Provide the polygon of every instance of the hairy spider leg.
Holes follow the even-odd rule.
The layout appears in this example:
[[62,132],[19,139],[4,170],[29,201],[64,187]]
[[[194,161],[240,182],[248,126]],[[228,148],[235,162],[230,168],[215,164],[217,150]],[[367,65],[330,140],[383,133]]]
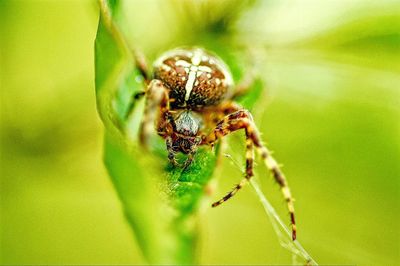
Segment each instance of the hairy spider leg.
[[[213,203],[211,207],[216,207],[220,205],[235,195],[241,188],[245,186],[248,182],[254,175],[253,167],[254,161],[254,149],[252,141],[249,136],[249,135],[246,129],[245,131],[246,135],[246,167],[245,176],[239,183],[235,185],[233,189],[222,198],[218,201]],[[234,127],[238,126],[238,124],[237,124],[232,127]],[[240,120],[239,124],[243,122],[241,121]]]
[[188,153],[187,158],[184,164],[183,165],[183,171],[187,169],[191,164],[193,162],[194,156],[197,151],[197,146],[196,149],[192,149],[190,153]]
[[136,68],[138,69],[140,73],[143,78],[144,83],[147,85],[151,82],[150,72],[145,57],[143,53],[136,50],[132,51],[132,52],[134,59]]
[[279,185],[281,189],[282,194],[284,198],[287,203],[287,207],[289,211],[291,221],[292,233],[292,239],[295,240],[296,238],[296,232],[297,232],[296,228],[295,217],[294,204],[294,200],[291,194],[291,192],[286,178],[279,166],[277,162],[273,157],[267,147],[262,144],[258,136],[258,132],[256,130],[252,138],[255,145],[258,151],[266,166],[271,172],[275,180]]
[[256,80],[255,74],[253,72],[249,72],[239,81],[240,82],[236,85],[235,90],[230,98],[232,100],[234,100],[248,93],[254,84]]
[[168,154],[168,158],[170,162],[173,166],[178,167],[180,166],[175,157],[175,153],[176,154],[173,149],[173,144],[171,136],[167,136],[166,139],[166,143]]
[[253,145],[256,147],[266,166],[273,175],[275,180],[280,186],[284,198],[287,204],[291,220],[292,232],[292,239],[296,240],[296,230],[293,199],[286,179],[278,164],[275,159],[271,156],[271,152],[261,143],[258,131],[254,123],[250,112],[246,110],[240,110],[236,112],[228,115],[224,119],[219,122],[213,132],[206,138],[206,142],[211,145],[220,138],[230,133],[240,129],[244,129],[246,134],[246,174],[244,179],[239,184],[235,186],[233,190],[227,194],[220,200],[212,204],[212,208],[218,206],[232,197],[242,188],[253,175],[253,160],[254,156],[252,155]]
[[239,183],[227,194],[220,200],[212,204],[212,208],[218,206],[232,197],[242,188],[253,175],[254,150],[253,143],[251,137],[251,132],[249,119],[242,114],[247,111],[243,110],[239,110],[224,117],[216,126],[212,133],[207,136],[206,141],[209,145],[213,146],[216,141],[226,135],[240,129],[244,129],[246,136],[246,165],[245,178]]
[[[148,147],[149,143],[148,142],[153,131],[155,126],[156,120],[158,125],[164,121],[159,121],[159,118],[167,119],[168,121],[171,116],[169,110],[170,110],[168,89],[166,88],[160,80],[154,79],[150,83],[146,92],[146,100],[144,113],[142,121],[140,127],[139,138],[141,143],[144,147]],[[163,129],[167,131],[173,125],[169,125]],[[164,134],[168,135],[168,132],[159,132],[160,134]]]
[[[148,67],[145,57],[142,53],[136,50],[133,50],[132,53],[135,64],[135,66],[139,71],[140,75],[143,79],[143,81],[146,87],[148,87],[151,81],[149,68]],[[146,91],[145,90],[134,93],[133,96],[132,94],[129,104],[128,109],[125,115],[125,119],[127,119],[130,115],[131,114],[137,100],[141,99],[142,97],[146,95]]]

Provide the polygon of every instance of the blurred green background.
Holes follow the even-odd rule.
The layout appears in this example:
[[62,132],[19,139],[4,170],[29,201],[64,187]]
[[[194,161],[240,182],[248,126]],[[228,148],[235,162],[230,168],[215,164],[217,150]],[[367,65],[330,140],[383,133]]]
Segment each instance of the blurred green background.
[[[241,18],[237,25],[238,38],[254,43],[254,50],[265,49],[260,67],[268,86],[266,99],[262,99],[265,109],[253,110],[265,138],[284,168],[296,199],[299,240],[318,263],[325,264],[395,265],[399,263],[400,238],[397,226],[399,217],[400,133],[400,4],[395,1],[331,1],[261,1]],[[94,60],[93,49],[98,17],[98,3],[91,1],[1,1],[0,6],[1,25],[0,32],[1,140],[1,189],[0,260],[2,264],[134,264],[144,262],[123,214],[120,204],[102,163],[102,126],[96,111],[94,88]],[[229,203],[217,209],[208,209],[202,218],[203,227],[200,248],[200,262],[207,264],[289,264],[292,256],[280,246],[269,222],[252,189],[248,187]],[[144,51],[151,49],[146,44],[154,41],[171,23],[156,24],[165,18],[156,16],[164,11],[157,1],[138,1],[129,9],[132,25],[146,25],[135,32]],[[225,160],[215,199],[240,179],[240,173]],[[277,187],[270,178],[259,178],[268,197],[285,219],[285,208]]]

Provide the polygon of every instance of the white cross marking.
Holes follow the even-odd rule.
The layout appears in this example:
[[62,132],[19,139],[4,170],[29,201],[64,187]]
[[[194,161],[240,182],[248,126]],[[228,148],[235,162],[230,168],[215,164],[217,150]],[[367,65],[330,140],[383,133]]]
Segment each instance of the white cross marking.
[[185,86],[185,101],[189,101],[190,95],[196,80],[196,77],[201,75],[204,72],[209,73],[213,72],[211,68],[207,66],[199,66],[203,57],[203,60],[205,56],[203,55],[201,50],[196,50],[192,58],[190,63],[184,60],[179,60],[175,63],[177,67],[178,66],[183,66],[188,73],[188,79]]
[[194,71],[190,71],[189,74],[188,80],[185,87],[186,92],[185,97],[185,101],[189,101],[188,100],[190,97],[191,92],[193,88],[194,83],[196,78],[196,72]]
[[182,66],[186,68],[188,68],[192,65],[190,63],[184,60],[179,60],[174,64],[177,66]]

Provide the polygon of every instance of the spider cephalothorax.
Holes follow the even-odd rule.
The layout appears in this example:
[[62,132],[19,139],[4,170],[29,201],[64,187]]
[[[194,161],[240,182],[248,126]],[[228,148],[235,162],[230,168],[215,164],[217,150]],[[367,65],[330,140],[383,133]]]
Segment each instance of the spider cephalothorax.
[[234,102],[236,96],[245,93],[252,83],[247,81],[235,87],[230,72],[222,60],[200,48],[178,49],[167,52],[158,58],[153,65],[153,79],[149,81],[147,68],[142,60],[138,60],[138,66],[145,79],[148,88],[140,95],[146,95],[146,105],[140,131],[140,142],[145,146],[156,125],[157,134],[165,139],[168,152],[168,157],[171,163],[178,166],[175,156],[179,151],[187,155],[187,159],[183,167],[188,167],[194,158],[198,146],[203,145],[213,146],[217,140],[234,131],[241,129],[245,130],[246,140],[246,167],[245,178],[230,192],[220,200],[214,203],[213,207],[218,206],[236,194],[248,181],[253,175],[254,149],[256,149],[281,188],[284,197],[287,202],[292,224],[293,241],[296,237],[296,232],[293,201],[286,179],[267,148],[261,142],[258,130],[249,111],[244,109]]

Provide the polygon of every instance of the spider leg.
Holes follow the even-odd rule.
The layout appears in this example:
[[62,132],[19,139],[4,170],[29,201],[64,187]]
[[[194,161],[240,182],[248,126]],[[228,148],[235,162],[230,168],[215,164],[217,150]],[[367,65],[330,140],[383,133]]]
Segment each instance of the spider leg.
[[240,110],[228,115],[222,120],[217,125],[213,132],[206,138],[206,144],[213,145],[215,141],[232,132],[241,129],[245,129],[246,137],[246,145],[247,149],[246,156],[246,174],[244,179],[230,192],[219,201],[215,202],[212,206],[215,207],[223,203],[237,193],[237,191],[241,189],[253,175],[253,156],[252,154],[254,145],[259,153],[268,169],[270,170],[275,180],[280,186],[284,198],[287,204],[291,219],[292,231],[292,239],[296,240],[296,230],[293,200],[287,181],[283,173],[280,169],[276,160],[272,157],[270,152],[261,142],[258,130],[253,121],[251,114],[246,110]]
[[236,86],[235,90],[231,97],[229,98],[232,100],[234,100],[248,93],[251,88],[255,82],[256,79],[254,73],[252,72],[250,72],[244,76],[239,82]]
[[197,151],[198,147],[202,142],[202,137],[200,136],[194,140],[193,146],[192,144],[191,147],[190,152],[189,152],[186,160],[183,166],[183,171],[184,171],[190,166],[194,159],[194,157]]
[[173,144],[172,139],[169,135],[166,139],[166,143],[168,154],[168,158],[171,164],[176,167],[179,167],[179,163],[177,161],[175,157],[176,152],[173,149]]
[[235,195],[254,175],[253,167],[254,161],[254,149],[252,141],[249,137],[247,130],[246,133],[246,165],[245,178],[244,178],[227,194],[221,199],[218,201],[213,203],[211,207],[216,207],[220,205]]
[[[150,84],[151,80],[150,77],[150,73],[144,54],[136,50],[133,50],[132,53],[135,64],[135,66],[139,71],[144,83],[146,87]],[[141,99],[142,97],[146,95],[146,90],[145,90],[134,93],[132,96],[129,104],[128,109],[125,115],[125,119],[127,119],[130,115],[131,114],[137,100]]]
[[245,178],[239,183],[227,194],[220,200],[212,204],[212,208],[218,206],[232,197],[242,188],[253,175],[254,150],[252,140],[250,137],[251,131],[249,131],[249,126],[250,124],[248,120],[244,115],[247,111],[242,110],[234,112],[228,115],[218,123],[213,132],[206,137],[206,143],[214,147],[214,144],[217,140],[230,133],[240,129],[244,129],[246,134],[246,169]]
[[[148,141],[149,141],[151,134],[154,130],[155,122],[161,120],[165,120],[165,117],[170,117],[169,109],[170,111],[168,91],[167,88],[163,85],[161,81],[155,79],[150,82],[146,94],[146,100],[144,113],[140,127],[139,134],[139,138],[141,143],[145,148],[149,145]],[[168,135],[168,132],[164,132],[162,133]]]
[[145,57],[143,53],[136,50],[132,51],[132,52],[134,59],[136,68],[138,69],[146,85],[148,85],[151,81],[150,76],[150,72]]
[[195,152],[196,154],[196,150],[194,150],[189,153],[185,162],[183,165],[183,171],[185,171],[190,165],[193,161],[194,157]]
[[295,240],[296,238],[296,226],[295,221],[294,204],[294,200],[291,194],[291,192],[286,178],[279,166],[276,160],[272,157],[271,153],[266,146],[262,144],[258,136],[257,132],[254,132],[254,135],[252,136],[253,142],[257,148],[258,151],[266,166],[272,174],[275,180],[279,185],[284,198],[287,203],[287,208],[288,208],[291,220],[292,232],[292,239]]

